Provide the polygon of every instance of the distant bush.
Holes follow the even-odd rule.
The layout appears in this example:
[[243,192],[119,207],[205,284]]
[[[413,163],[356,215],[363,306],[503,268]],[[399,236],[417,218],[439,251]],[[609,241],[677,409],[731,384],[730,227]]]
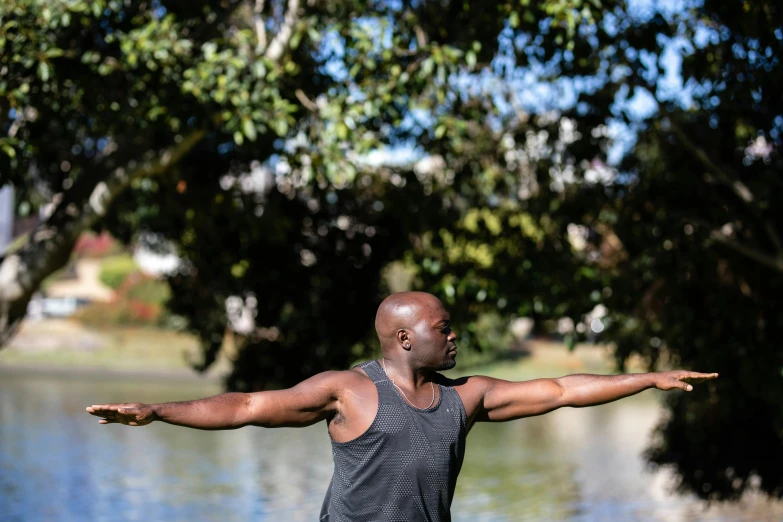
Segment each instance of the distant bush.
[[130,278],[126,278],[126,282],[123,286],[123,288],[127,285],[126,295],[130,298],[146,303],[164,306],[170,297],[171,293],[169,285],[166,282],[144,276],[136,279],[139,273],[134,273]]
[[172,324],[171,318],[166,309],[165,305],[170,295],[170,290],[167,282],[155,279],[137,271],[126,275],[122,283],[117,287],[114,299],[109,303],[94,303],[81,308],[73,317],[85,324],[92,326],[147,326],[164,327]]
[[74,247],[73,251],[74,257],[89,257],[96,258],[108,256],[114,254],[119,253],[122,248],[121,244],[113,238],[110,234],[104,232],[100,234],[86,233],[80,235]]
[[86,325],[95,327],[116,326],[159,326],[163,323],[159,307],[138,301],[132,300],[118,300],[110,304],[102,303],[93,303],[82,308],[77,311],[74,318]]
[[128,276],[133,273],[138,271],[138,267],[131,256],[127,255],[119,255],[106,258],[102,263],[99,278],[102,283],[111,288],[117,290],[123,283]]

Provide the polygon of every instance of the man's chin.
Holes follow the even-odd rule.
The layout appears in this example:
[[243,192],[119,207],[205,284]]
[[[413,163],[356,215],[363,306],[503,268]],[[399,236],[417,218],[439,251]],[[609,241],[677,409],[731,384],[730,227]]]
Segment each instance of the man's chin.
[[443,362],[440,368],[441,371],[449,370],[455,367],[456,365],[456,360],[448,360]]

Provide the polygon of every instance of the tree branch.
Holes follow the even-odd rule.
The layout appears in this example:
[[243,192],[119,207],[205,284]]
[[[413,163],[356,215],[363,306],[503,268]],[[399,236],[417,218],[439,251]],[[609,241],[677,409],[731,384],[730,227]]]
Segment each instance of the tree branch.
[[773,244],[779,257],[783,257],[783,245],[771,221],[765,219],[764,223],[764,227],[766,232]]
[[112,201],[129,187],[134,179],[161,175],[186,154],[202,139],[207,131],[200,129],[180,138],[173,147],[149,154],[142,162],[130,161],[125,166],[114,169],[104,178],[95,179],[91,176],[81,177],[63,196],[50,216],[33,231],[26,242],[18,249],[5,255],[0,262],[0,345],[10,338],[11,331],[25,315],[27,304],[43,279],[67,263],[76,240],[81,232],[93,225],[106,214]]
[[301,89],[295,89],[295,95],[300,102],[309,110],[313,112],[318,112],[318,108],[316,104],[311,100],[307,96]]
[[265,24],[262,17],[264,6],[264,0],[255,0],[254,15],[253,19],[257,38],[257,43],[256,52],[259,53],[263,52],[267,45],[267,40]]
[[289,44],[292,36],[294,27],[299,20],[299,0],[288,0],[288,8],[285,14],[284,19],[277,33],[269,45],[264,54],[265,58],[275,62],[279,61]]
[[754,249],[737,241],[720,230],[712,230],[710,234],[710,238],[728,247],[745,256],[773,269],[783,273],[783,259],[773,257],[767,254]]
[[420,50],[425,49],[428,43],[428,39],[426,34],[421,25],[417,24],[413,27],[415,32],[417,41],[417,45]]
[[745,184],[739,179],[739,175],[729,168],[721,168],[716,162],[711,159],[705,150],[694,143],[687,134],[670,118],[670,124],[673,131],[684,146],[712,173],[751,209],[754,215],[763,221],[764,229],[779,256],[783,256],[783,244],[773,225],[770,221],[763,218],[755,202],[755,196]]
[[725,170],[721,167],[709,157],[705,150],[695,144],[679,126],[670,117],[670,124],[672,129],[682,143],[698,160],[722,182],[730,188],[741,200],[747,204],[753,203],[755,199],[754,195],[750,190],[743,182],[739,180],[737,175],[730,170]]

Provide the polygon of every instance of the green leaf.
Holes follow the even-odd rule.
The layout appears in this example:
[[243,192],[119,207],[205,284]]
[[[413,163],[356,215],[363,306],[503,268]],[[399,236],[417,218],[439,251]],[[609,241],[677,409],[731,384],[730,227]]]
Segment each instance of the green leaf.
[[472,68],[476,66],[477,60],[476,53],[472,51],[468,51],[466,55],[466,62],[468,66],[468,67]]
[[286,135],[289,129],[288,123],[283,117],[274,121],[272,125],[277,135],[282,137]]
[[296,32],[291,38],[290,40],[289,47],[294,50],[298,48],[302,36],[302,32]]
[[38,76],[43,82],[47,82],[49,79],[50,70],[49,66],[45,61],[40,61],[38,67]]
[[430,76],[433,70],[434,66],[434,62],[432,58],[426,58],[422,63],[421,67],[421,71],[423,76]]
[[340,140],[346,140],[348,137],[348,130],[349,130],[346,124],[340,121],[337,125],[337,135]]
[[233,277],[238,279],[243,277],[249,267],[249,260],[241,260],[240,262],[236,263],[232,266],[230,270]]
[[242,121],[242,127],[244,134],[251,142],[256,140],[257,134],[255,126],[252,120],[248,118],[244,118]]

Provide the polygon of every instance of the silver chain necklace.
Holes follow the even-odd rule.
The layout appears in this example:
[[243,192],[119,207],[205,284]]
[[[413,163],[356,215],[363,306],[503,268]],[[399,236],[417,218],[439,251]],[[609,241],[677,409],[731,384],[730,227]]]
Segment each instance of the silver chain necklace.
[[384,372],[389,379],[392,384],[398,388],[400,392],[409,404],[415,408],[420,409],[428,409],[432,407],[435,400],[435,396],[434,385],[432,381],[430,381],[432,392],[432,399],[430,404],[425,408],[421,408],[415,405],[406,395],[400,386],[395,383],[393,379],[390,378],[386,369],[385,362],[385,358],[382,358],[382,361]]

